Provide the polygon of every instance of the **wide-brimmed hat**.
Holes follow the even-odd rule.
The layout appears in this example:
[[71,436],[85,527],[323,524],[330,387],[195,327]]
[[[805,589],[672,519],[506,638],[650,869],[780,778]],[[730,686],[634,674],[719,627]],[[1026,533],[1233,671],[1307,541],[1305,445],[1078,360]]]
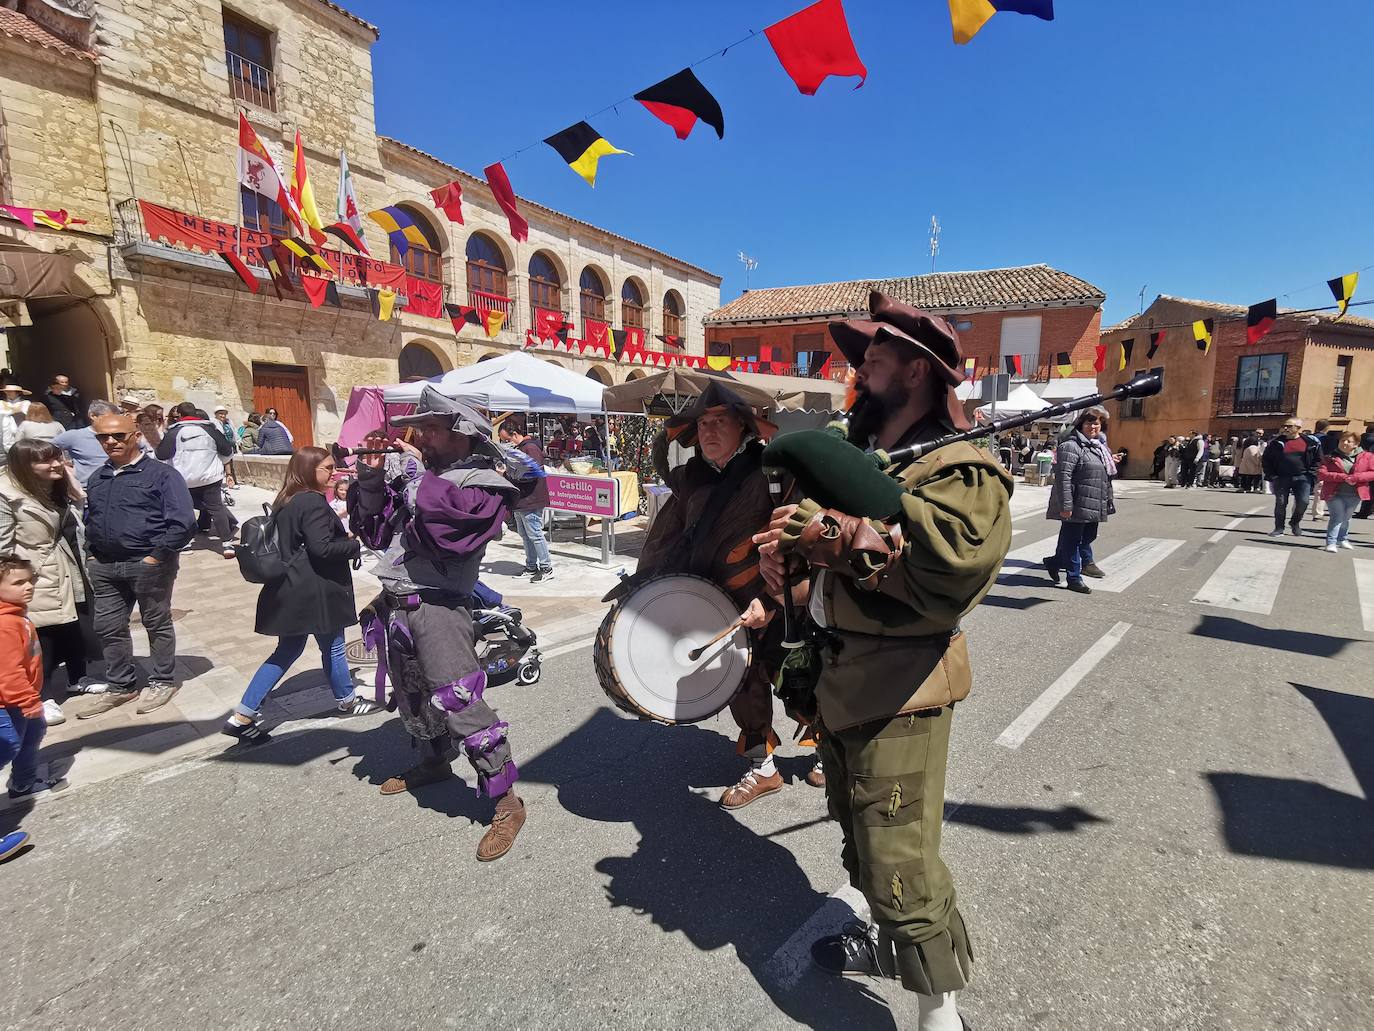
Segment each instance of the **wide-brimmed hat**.
[[765,419],[747,402],[722,381],[713,379],[688,407],[667,420],[668,437],[686,448],[697,445],[696,420],[710,411],[727,411],[741,420],[747,433],[758,439],[767,440],[777,432],[777,426]]
[[902,341],[928,360],[933,370],[946,386],[947,419],[955,429],[968,429],[970,425],[954,389],[964,381],[963,356],[956,332],[944,319],[903,303],[875,290],[869,296],[870,319],[831,322],[829,326],[830,335],[854,369],[862,367],[869,344],[886,339]]
[[391,417],[388,421],[394,425],[409,425],[434,417],[451,420],[452,431],[473,436],[489,437],[492,432],[491,423],[475,409],[466,404],[446,396],[427,385],[422,390],[419,403],[415,412],[411,415]]
[[9,383],[0,385],[0,392],[8,391],[13,392],[18,392],[23,396],[31,396],[31,392],[18,384]]

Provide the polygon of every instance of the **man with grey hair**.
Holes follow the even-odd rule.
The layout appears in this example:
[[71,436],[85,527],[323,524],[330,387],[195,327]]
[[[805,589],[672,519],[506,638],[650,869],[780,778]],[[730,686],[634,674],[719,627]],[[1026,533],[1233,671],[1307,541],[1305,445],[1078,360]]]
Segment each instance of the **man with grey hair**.
[[[97,439],[93,429],[88,425],[80,428],[67,430],[53,438],[53,443],[62,450],[73,462],[75,476],[84,489],[93,473],[106,463],[107,454]],[[104,416],[121,414],[120,407],[107,400],[96,399],[89,404],[86,411],[89,420],[93,421]]]

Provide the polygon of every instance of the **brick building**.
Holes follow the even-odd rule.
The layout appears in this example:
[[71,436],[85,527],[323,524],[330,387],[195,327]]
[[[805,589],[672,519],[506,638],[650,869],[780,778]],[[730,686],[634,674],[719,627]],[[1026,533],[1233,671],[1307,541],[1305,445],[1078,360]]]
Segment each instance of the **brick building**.
[[[521,198],[530,240],[517,244],[484,182],[406,144],[376,134],[371,55],[379,30],[327,0],[160,0],[0,0],[0,204],[67,211],[87,224],[61,231],[0,218],[0,358],[36,393],[59,371],[69,373],[85,397],[133,395],[147,401],[226,404],[236,416],[274,403],[300,443],[333,437],[353,386],[437,373],[524,345],[538,307],[566,314],[580,339],[590,322],[641,331],[650,350],[660,335],[679,338],[688,354],[703,354],[702,316],[718,307],[720,277],[663,252]],[[220,257],[150,236],[143,201],[233,241],[252,229],[280,237],[291,232],[277,205],[241,189],[234,170],[240,109],[280,160],[301,132],[315,196],[325,222],[332,221],[340,150],[346,150],[361,211],[399,204],[417,221],[427,242],[401,257],[372,223],[364,222],[373,257],[406,276],[395,318],[380,323],[360,285],[340,285],[341,308],[312,309],[300,293],[279,301],[268,285],[251,295]],[[444,301],[505,311],[507,323],[493,340],[474,327],[457,336],[447,318],[417,314],[415,300],[421,290]],[[644,368],[540,345],[541,357],[609,383],[644,374]],[[433,206],[428,191],[455,179],[463,188],[465,225],[454,224]]]
[[[1109,436],[1114,447],[1125,447],[1142,462],[1133,461],[1127,475],[1147,475],[1150,465],[1142,460],[1167,436],[1204,432],[1223,437],[1242,436],[1261,428],[1274,434],[1287,417],[1297,414],[1310,429],[1319,418],[1330,421],[1332,428],[1362,431],[1374,421],[1374,321],[1351,314],[1337,320],[1333,313],[1281,314],[1271,331],[1255,345],[1246,344],[1246,307],[1160,295],[1145,311],[1103,332],[1107,370],[1098,376],[1099,388],[1106,392],[1135,373],[1157,366],[1164,369],[1164,388],[1158,396],[1108,405],[1115,418]],[[1214,320],[1213,344],[1206,354],[1197,348],[1191,326],[1195,320]],[[1154,359],[1145,359],[1151,331],[1163,329],[1168,333]],[[1121,344],[1133,339],[1132,359],[1125,371],[1120,370]]]
[[1003,370],[1007,356],[1016,355],[1022,360],[1020,380],[1043,384],[1060,375],[1054,370],[1059,352],[1069,354],[1075,377],[1094,377],[1093,363],[1101,329],[1100,310],[1106,296],[1097,287],[1066,273],[1042,264],[1013,268],[927,274],[897,279],[856,281],[752,290],[704,317],[707,354],[724,354],[761,363],[761,370],[804,376],[825,375],[842,380],[848,370],[825,328],[830,321],[866,315],[870,290],[876,289],[921,309],[944,316],[956,326],[965,355],[977,359],[979,373]]

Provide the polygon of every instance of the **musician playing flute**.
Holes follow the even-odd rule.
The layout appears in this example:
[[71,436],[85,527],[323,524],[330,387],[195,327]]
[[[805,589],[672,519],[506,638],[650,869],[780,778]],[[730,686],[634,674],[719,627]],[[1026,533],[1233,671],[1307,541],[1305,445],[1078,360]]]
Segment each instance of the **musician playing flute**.
[[364,634],[386,665],[403,724],[424,752],[420,763],[381,784],[382,795],[395,795],[454,778],[447,751],[460,743],[475,771],[479,793],[496,801],[491,824],[476,847],[478,861],[497,860],[509,851],[526,819],[525,807],[514,788],[518,775],[506,733],[508,726],[483,698],[488,682],[476,659],[472,619],[473,591],[487,544],[500,534],[506,511],[520,490],[493,467],[499,454],[488,439],[492,427],[478,412],[426,386],[415,414],[392,419],[392,423],[413,425],[424,468],[411,464],[389,479],[381,454],[363,456],[348,503],[351,530],[372,549],[388,549],[374,571],[384,589],[363,614]]
[[[901,469],[896,482],[878,474],[872,458],[833,439],[836,454],[795,454],[790,468],[821,464],[798,481],[830,481],[851,494],[821,503],[809,497],[773,511],[768,530],[756,536],[763,574],[773,590],[781,590],[784,560],[811,568],[808,617],[823,629],[819,678],[814,687],[829,810],[843,832],[842,864],[871,907],[874,925],[851,924],[842,934],[813,944],[814,962],[833,974],[877,974],[900,978],[905,989],[917,993],[922,1031],[959,1030],[955,994],[970,978],[973,954],[951,876],[939,853],[949,737],[955,706],[970,693],[971,673],[967,644],[959,623],[994,584],[1010,542],[1012,481],[991,453],[964,442],[942,447]],[[870,296],[871,319],[830,323],[831,335],[857,372],[849,428],[850,443],[862,449],[887,451],[969,428],[954,389],[962,380],[963,356],[956,335],[946,322],[875,292]],[[886,520],[862,519],[845,510],[882,511],[884,491],[891,491]],[[790,439],[782,436],[769,450],[783,449]]]
[[[698,453],[678,468],[661,470],[674,495],[654,520],[642,549],[637,574],[690,573],[704,577],[724,590],[745,613],[744,625],[754,636],[753,656],[744,684],[730,703],[730,711],[740,731],[735,750],[750,764],[740,780],[721,795],[720,806],[733,811],[781,790],[784,781],[772,757],[779,740],[773,728],[772,678],[780,661],[781,622],[773,619],[778,603],[768,595],[751,537],[767,526],[773,507],[761,463],[762,443],[777,430],[722,381],[712,380],[691,405],[667,421],[666,431],[656,443],[656,460],[666,467],[666,442],[669,438],[684,447],[695,447]],[[806,778],[815,786],[823,786],[823,774],[818,766]]]

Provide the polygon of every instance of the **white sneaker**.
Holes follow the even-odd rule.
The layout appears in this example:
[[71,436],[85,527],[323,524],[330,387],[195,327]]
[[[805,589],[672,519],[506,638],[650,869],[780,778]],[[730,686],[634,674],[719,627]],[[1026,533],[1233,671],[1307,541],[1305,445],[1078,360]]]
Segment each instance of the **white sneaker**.
[[1345,540],[1338,543],[1339,548],[1347,550],[1354,550],[1354,545],[1347,540]]
[[1338,549],[1337,545],[1333,544],[1325,546],[1324,551],[1330,553],[1337,553]]
[[75,684],[70,687],[71,693],[90,694],[98,694],[105,693],[108,689],[108,683],[89,677],[83,677]]
[[66,718],[57,702],[50,700],[44,700],[43,705],[44,718],[46,725],[51,726],[59,725],[66,722]]

